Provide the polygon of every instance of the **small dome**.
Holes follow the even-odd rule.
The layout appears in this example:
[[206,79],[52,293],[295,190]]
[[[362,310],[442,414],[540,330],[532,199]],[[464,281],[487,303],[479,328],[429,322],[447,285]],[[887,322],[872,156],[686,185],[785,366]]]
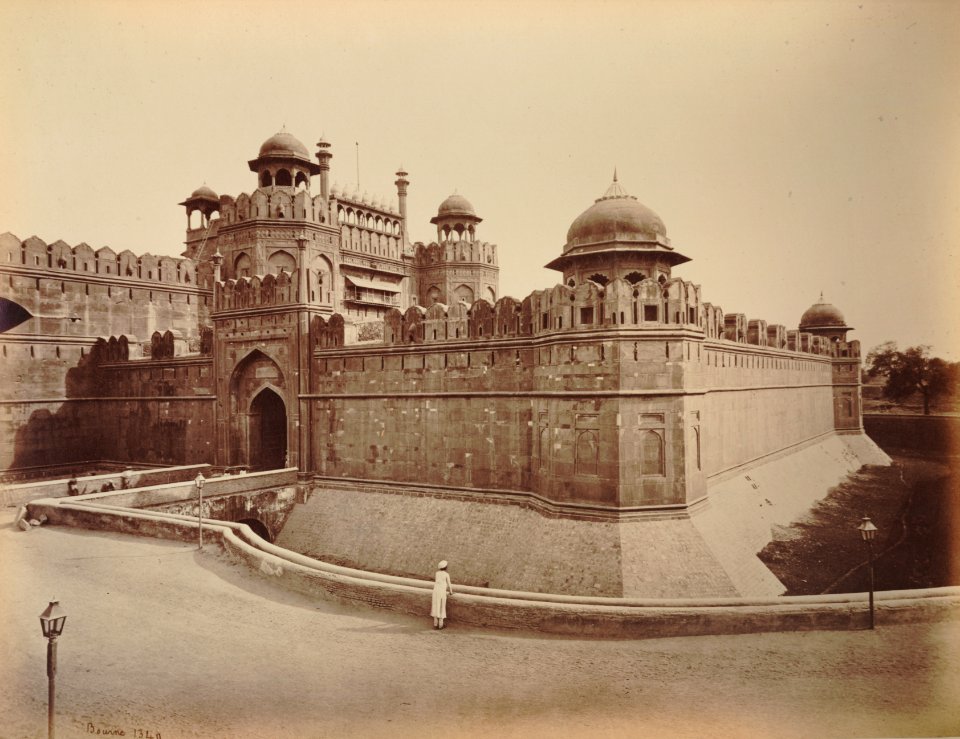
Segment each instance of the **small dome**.
[[268,138],[261,146],[259,152],[260,157],[272,156],[273,157],[289,157],[300,158],[310,160],[310,155],[305,145],[292,135],[284,131],[282,131]]
[[659,216],[653,211],[628,194],[618,182],[615,174],[613,182],[602,197],[598,199],[572,223],[568,231],[565,251],[580,244],[617,240],[657,242],[666,239],[666,228]]
[[843,315],[840,310],[833,305],[824,301],[822,293],[820,300],[805,311],[800,320],[799,327],[801,331],[811,328],[834,327],[845,327],[846,323]]
[[464,197],[455,192],[441,203],[438,209],[438,216],[443,216],[464,215],[475,216],[476,214],[472,204]]
[[219,202],[219,197],[212,189],[205,185],[204,185],[194,190],[189,199],[190,200],[199,199],[210,200]]

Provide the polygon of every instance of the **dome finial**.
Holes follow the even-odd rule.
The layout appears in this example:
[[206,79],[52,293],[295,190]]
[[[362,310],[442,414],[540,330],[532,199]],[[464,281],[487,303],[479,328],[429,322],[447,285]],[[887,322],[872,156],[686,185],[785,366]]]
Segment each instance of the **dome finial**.
[[820,293],[819,302],[821,303],[825,303],[823,290],[821,290]]
[[598,201],[607,199],[618,198],[633,198],[626,191],[618,182],[618,174],[615,166],[612,182],[603,195]]

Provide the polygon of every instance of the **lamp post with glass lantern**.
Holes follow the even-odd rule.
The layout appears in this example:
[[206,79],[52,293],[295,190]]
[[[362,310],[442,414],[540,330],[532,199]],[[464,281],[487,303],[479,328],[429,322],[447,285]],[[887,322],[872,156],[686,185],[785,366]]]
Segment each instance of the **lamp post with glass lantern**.
[[198,549],[202,550],[203,546],[202,519],[202,508],[203,502],[202,493],[203,487],[205,483],[205,479],[202,473],[198,472],[197,476],[194,481],[197,489],[198,501]]
[[874,629],[875,624],[874,613],[874,570],[873,543],[878,529],[872,522],[870,518],[865,516],[858,527],[863,541],[867,543],[868,551],[869,589],[869,595],[870,629]]
[[53,739],[55,735],[54,721],[55,687],[57,639],[62,632],[65,624],[66,615],[57,601],[51,601],[48,606],[39,617],[43,636],[48,639],[47,648],[48,702],[48,739]]

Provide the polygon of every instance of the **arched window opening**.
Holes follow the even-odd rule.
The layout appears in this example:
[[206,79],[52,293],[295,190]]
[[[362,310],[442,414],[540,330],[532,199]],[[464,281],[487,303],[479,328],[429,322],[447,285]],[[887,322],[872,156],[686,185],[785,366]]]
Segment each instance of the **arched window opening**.
[[585,475],[596,476],[598,469],[598,443],[596,431],[584,431],[578,436],[575,451],[575,473],[579,475]]
[[601,286],[605,286],[610,282],[609,277],[600,273],[596,273],[587,278],[589,280]]
[[284,186],[288,187],[292,185],[292,177],[290,172],[285,169],[281,169],[276,173],[275,184],[278,186]]
[[309,183],[308,179],[305,173],[301,172],[297,172],[295,180],[295,184],[298,189],[306,189]]
[[643,432],[641,440],[641,447],[640,451],[641,463],[641,475],[663,476],[665,474],[664,469],[664,457],[663,440],[658,432],[651,430]]
[[[632,285],[636,285],[647,277],[642,273],[637,271],[633,271],[628,274],[623,278]],[[634,297],[638,296],[637,295],[635,290]]]
[[695,445],[696,467],[698,471],[702,469],[701,456],[701,439],[699,427],[693,427]]
[[234,274],[235,278],[247,277],[250,276],[252,265],[251,261],[248,255],[242,252],[236,259],[234,263]]
[[545,469],[548,465],[548,457],[550,445],[549,442],[549,428],[545,427],[540,430],[539,439],[539,463],[540,469]]
[[273,178],[270,172],[265,169],[261,174],[260,178],[260,182],[262,187],[269,187],[273,185]]

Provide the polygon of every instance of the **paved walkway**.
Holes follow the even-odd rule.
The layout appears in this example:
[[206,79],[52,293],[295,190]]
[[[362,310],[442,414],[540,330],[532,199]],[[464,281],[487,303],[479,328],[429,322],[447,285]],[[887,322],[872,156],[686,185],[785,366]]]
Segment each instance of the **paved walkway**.
[[189,545],[50,527],[21,532],[11,528],[12,512],[0,510],[0,737],[46,736],[45,646],[37,617],[51,598],[59,598],[69,617],[59,646],[58,737],[80,737],[120,729],[128,737],[519,737],[746,737],[960,735],[960,623],[883,627],[875,632],[818,632],[618,641],[555,638],[467,629],[454,623],[441,633],[430,629],[430,619],[339,606],[282,591],[220,557],[212,547],[201,555]]

